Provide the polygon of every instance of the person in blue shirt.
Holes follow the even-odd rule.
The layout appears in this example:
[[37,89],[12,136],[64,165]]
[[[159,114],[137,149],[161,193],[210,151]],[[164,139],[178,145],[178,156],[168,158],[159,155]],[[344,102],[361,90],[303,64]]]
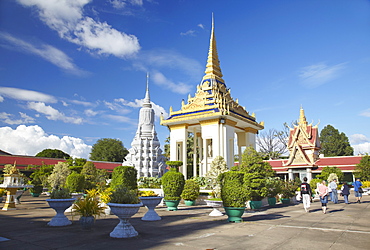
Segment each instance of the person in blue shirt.
[[356,200],[357,198],[357,203],[361,203],[362,191],[361,193],[359,189],[363,189],[361,188],[362,184],[360,180],[360,178],[357,178],[355,182],[353,183],[355,194]]

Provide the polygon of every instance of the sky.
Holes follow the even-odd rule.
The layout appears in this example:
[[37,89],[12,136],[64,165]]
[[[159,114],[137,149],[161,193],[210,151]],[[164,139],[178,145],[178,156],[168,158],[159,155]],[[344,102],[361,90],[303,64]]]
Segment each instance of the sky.
[[255,113],[258,122],[265,121],[265,131],[272,129],[283,130],[283,124],[298,120],[300,107],[304,108],[307,120],[322,129],[329,124],[347,135],[356,153],[370,153],[370,0],[295,0],[246,0],[242,1],[200,0],[4,0],[0,2],[0,150],[19,155],[34,155],[46,148],[60,149],[74,157],[88,159],[92,145],[102,138],[120,139],[128,149],[137,129],[139,111],[145,94],[147,72],[149,76],[150,95],[156,115],[156,130],[162,146],[170,131],[158,123],[161,112],[167,117],[171,105],[174,111],[181,109],[181,101],[194,93],[204,74],[208,51],[213,12],[217,46],[223,78],[233,97],[251,113]]

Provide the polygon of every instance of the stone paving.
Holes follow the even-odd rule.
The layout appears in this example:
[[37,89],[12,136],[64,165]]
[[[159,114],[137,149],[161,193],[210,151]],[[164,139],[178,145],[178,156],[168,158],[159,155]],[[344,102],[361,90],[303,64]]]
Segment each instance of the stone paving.
[[[147,222],[140,220],[147,210],[144,206],[130,221],[139,233],[137,237],[126,239],[110,239],[109,234],[118,223],[118,219],[115,215],[99,216],[93,229],[89,231],[82,230],[78,223],[78,216],[67,215],[73,221],[72,225],[64,227],[50,227],[46,224],[55,214],[54,210],[50,208],[45,200],[46,196],[36,198],[25,194],[21,199],[22,203],[13,211],[0,211],[0,249],[126,249],[245,249],[370,249],[370,196],[364,196],[361,204],[356,203],[346,204],[341,200],[339,204],[329,203],[327,215],[322,213],[320,202],[313,202],[310,213],[305,213],[302,204],[278,205],[272,208],[266,207],[256,211],[248,210],[244,213],[242,223],[227,223],[227,216],[215,217],[208,216],[212,209],[203,205],[188,207],[181,205],[178,211],[167,212],[165,207],[156,208],[157,213],[163,218],[159,221]],[[354,202],[355,198],[351,194],[350,201]]]

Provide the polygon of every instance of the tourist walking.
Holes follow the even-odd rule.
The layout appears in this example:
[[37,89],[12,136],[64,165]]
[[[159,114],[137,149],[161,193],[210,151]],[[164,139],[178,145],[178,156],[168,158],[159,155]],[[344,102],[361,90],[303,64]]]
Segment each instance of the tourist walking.
[[338,198],[337,185],[337,181],[338,180],[334,179],[333,180],[328,186],[330,191],[331,188],[330,197],[331,195],[331,201],[336,204],[338,203]]
[[347,186],[347,182],[344,182],[342,187],[341,190],[341,194],[343,195],[345,204],[349,204],[349,202],[348,198],[350,194],[350,189],[348,185]]
[[307,182],[307,177],[304,177],[303,179],[303,183],[301,183],[300,187],[300,191],[304,208],[306,212],[309,212],[310,204],[312,193],[310,185]]
[[318,188],[319,193],[320,201],[322,205],[322,210],[324,214],[326,214],[328,199],[328,187],[326,185],[326,181],[322,181]]
[[360,180],[360,178],[357,178],[355,182],[353,184],[355,193],[356,201],[357,203],[361,203],[362,193],[363,193],[362,188],[361,189],[362,184]]

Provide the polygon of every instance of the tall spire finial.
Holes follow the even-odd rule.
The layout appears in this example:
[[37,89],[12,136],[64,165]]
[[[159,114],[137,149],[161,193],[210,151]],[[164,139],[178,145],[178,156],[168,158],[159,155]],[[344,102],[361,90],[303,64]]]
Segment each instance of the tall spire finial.
[[223,74],[222,76],[217,50],[215,34],[214,27],[214,16],[212,12],[212,25],[210,43],[208,55],[206,68],[205,73],[206,74],[203,78],[203,80],[213,78],[215,78],[223,83],[225,82],[222,78]]
[[150,104],[150,100],[149,89],[149,73],[147,73],[146,79],[147,77],[146,86],[146,92],[144,100],[144,103],[149,104]]

